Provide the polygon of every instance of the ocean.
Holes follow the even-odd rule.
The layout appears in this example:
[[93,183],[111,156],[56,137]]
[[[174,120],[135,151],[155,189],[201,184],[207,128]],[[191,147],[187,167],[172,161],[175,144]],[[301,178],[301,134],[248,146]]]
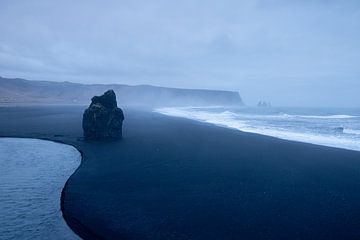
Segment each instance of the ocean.
[[171,116],[187,118],[220,126],[236,129],[241,131],[254,133],[290,140],[315,144],[352,150],[360,151],[360,108],[301,108],[279,107],[184,107],[158,108],[153,111]]
[[74,147],[49,141],[35,139],[13,138],[0,138],[0,229],[0,239],[80,239],[67,225],[62,216],[60,205],[61,192],[67,180],[79,165],[81,159],[81,155]]

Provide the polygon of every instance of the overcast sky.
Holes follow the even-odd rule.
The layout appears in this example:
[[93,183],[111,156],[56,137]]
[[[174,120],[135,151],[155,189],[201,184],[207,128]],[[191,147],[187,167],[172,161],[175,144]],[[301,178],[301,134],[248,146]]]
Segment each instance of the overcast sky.
[[159,0],[155,1],[147,0],[112,1],[70,0],[55,1],[47,0],[0,0],[0,75],[7,77],[19,77],[36,80],[67,81],[86,83],[104,83],[147,84],[173,87],[219,89],[239,91],[247,104],[254,105],[260,100],[270,101],[275,105],[312,106],[360,106],[360,1],[302,0],[203,0]]

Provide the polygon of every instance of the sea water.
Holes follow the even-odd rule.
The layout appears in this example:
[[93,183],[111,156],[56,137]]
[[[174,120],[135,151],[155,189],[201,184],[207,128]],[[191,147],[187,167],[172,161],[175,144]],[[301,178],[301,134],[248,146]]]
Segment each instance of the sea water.
[[176,108],[163,108],[155,109],[155,111],[166,115],[188,118],[248,132],[266,135],[283,139],[310,143],[333,147],[341,148],[360,151],[360,109],[342,108],[293,108],[261,107],[178,107]]
[[49,141],[33,139],[0,138],[0,239],[79,239],[71,230],[64,221],[60,207],[60,202],[61,192],[65,183],[70,176],[80,164],[81,155],[74,147]]

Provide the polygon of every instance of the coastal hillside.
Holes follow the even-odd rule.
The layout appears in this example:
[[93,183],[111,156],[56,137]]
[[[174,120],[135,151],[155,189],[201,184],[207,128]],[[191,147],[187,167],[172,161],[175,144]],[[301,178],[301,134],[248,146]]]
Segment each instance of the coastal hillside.
[[213,90],[191,89],[184,89],[160,87],[147,85],[132,86],[119,84],[83,84],[67,82],[33,81],[16,78],[13,79],[0,77],[0,104],[3,105],[60,104],[88,104],[90,98],[95,95],[100,95],[105,91],[112,88],[116,93],[119,104],[124,105],[159,106],[199,106],[222,105],[244,105],[238,92]]

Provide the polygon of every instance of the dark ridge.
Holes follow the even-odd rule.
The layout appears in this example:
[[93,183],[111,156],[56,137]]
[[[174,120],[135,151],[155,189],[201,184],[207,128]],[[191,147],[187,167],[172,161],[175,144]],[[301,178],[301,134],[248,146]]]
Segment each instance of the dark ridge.
[[123,105],[132,106],[130,105],[143,106],[161,107],[170,106],[187,106],[232,105],[240,106],[244,104],[238,92],[215,90],[170,88],[145,85],[132,86],[120,84],[93,84],[89,85],[76,83],[66,82],[32,81],[16,78],[4,78],[0,77],[0,104],[5,105],[9,105],[13,104],[20,105],[35,105],[58,104],[83,105],[88,103],[89,99],[104,92],[109,89],[113,89],[117,96],[117,100]]

